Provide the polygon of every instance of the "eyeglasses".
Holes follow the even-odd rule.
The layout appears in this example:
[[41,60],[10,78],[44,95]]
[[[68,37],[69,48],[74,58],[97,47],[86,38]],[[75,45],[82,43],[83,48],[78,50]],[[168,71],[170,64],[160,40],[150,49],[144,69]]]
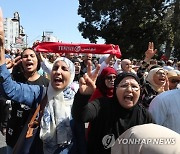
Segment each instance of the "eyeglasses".
[[180,81],[180,80],[173,79],[169,81],[172,83],[177,83],[177,85]]
[[119,85],[116,87],[123,89],[124,90],[130,87],[131,87],[132,92],[133,91],[137,91],[141,88],[139,86],[126,84],[121,84],[123,85]]
[[116,77],[117,76],[107,76],[106,79],[110,81],[114,79],[115,81]]
[[155,73],[159,76],[161,75],[162,77],[163,75],[166,76],[166,72],[159,72],[159,71]]

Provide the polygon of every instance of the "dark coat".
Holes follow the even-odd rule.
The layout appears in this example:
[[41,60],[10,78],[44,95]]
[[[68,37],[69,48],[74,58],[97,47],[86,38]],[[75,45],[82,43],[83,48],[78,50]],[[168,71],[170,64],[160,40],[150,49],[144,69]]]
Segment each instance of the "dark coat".
[[148,109],[151,102],[158,94],[158,92],[157,92],[153,89],[152,88],[149,82],[147,80],[146,83],[145,82],[142,88],[141,96],[140,97],[140,101],[144,107]]
[[87,122],[91,122],[91,129],[88,135],[88,153],[91,154],[110,154],[110,148],[106,149],[107,145],[107,143],[106,142],[102,142],[103,138],[107,135],[113,135],[116,139],[125,131],[133,126],[149,123],[154,123],[154,121],[151,116],[149,112],[140,104],[136,104],[133,108],[129,109],[126,109],[120,106],[119,103],[112,98],[108,98],[104,97],[97,99],[89,103],[88,102],[89,96],[83,95],[82,95],[78,92],[75,96],[75,97],[72,109],[72,114],[73,118],[79,121]]

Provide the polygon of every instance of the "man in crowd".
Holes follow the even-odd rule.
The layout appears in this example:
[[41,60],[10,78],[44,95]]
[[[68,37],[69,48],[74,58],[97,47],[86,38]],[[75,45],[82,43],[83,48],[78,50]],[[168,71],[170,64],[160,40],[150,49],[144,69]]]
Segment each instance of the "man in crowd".
[[154,119],[157,124],[161,125],[173,130],[178,133],[180,134],[180,122],[179,118],[180,114],[180,104],[179,100],[180,96],[180,89],[176,89],[172,90],[169,90],[162,93],[158,95],[154,98],[150,104],[149,109],[149,111],[152,115]]

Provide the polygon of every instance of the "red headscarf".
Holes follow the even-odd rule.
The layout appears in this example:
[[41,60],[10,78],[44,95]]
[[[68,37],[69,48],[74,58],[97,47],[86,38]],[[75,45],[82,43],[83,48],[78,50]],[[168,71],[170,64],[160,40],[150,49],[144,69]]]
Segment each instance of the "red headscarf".
[[108,88],[105,83],[105,80],[108,75],[113,74],[117,75],[117,71],[113,68],[111,67],[107,67],[103,69],[101,73],[98,77],[96,83],[97,88],[96,89],[92,95],[89,101],[91,101],[98,98],[103,97],[101,96],[112,97],[113,95],[113,88]]

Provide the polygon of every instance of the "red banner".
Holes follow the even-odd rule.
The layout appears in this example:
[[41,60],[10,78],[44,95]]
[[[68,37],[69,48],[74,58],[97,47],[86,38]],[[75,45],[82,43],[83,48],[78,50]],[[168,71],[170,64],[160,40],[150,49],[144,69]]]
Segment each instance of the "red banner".
[[111,54],[116,55],[117,58],[119,58],[121,57],[121,53],[120,49],[118,45],[108,44],[75,44],[56,42],[42,42],[40,43],[39,43],[34,46],[33,47],[35,51],[41,52],[45,52],[62,53],[84,53],[101,54]]

